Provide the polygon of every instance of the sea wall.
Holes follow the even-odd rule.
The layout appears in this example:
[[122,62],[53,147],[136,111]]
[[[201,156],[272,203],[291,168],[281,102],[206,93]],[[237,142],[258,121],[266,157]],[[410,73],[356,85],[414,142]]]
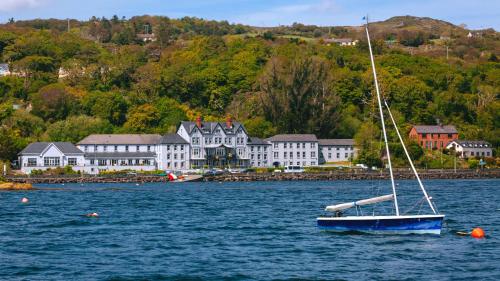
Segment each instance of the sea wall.
[[[226,174],[218,176],[204,178],[205,181],[277,181],[298,180],[309,181],[332,180],[367,180],[390,179],[390,174],[386,171],[373,171],[369,172],[365,171],[354,171],[352,172],[332,172],[310,173],[295,173],[291,174],[287,173],[261,173],[239,174]],[[493,178],[500,178],[500,169],[494,169],[490,170],[479,171],[473,170],[460,170],[455,172],[454,170],[430,170],[419,172],[420,178],[423,179],[470,179]],[[394,175],[396,179],[415,179],[414,174],[410,171],[395,171]]]
[[[214,176],[206,176],[199,180],[208,181],[219,181],[223,182],[246,181],[283,181],[294,180],[309,181],[332,180],[368,180],[389,179],[389,173],[386,171],[368,171],[358,170],[356,171],[338,171],[314,173],[254,173],[226,174]],[[137,182],[141,183],[160,182],[168,182],[167,178],[163,176],[149,175],[121,175],[91,176],[88,175],[84,176],[53,176],[49,177],[45,176],[27,177],[26,176],[8,177],[9,182],[38,184],[67,183],[124,183]],[[419,172],[422,179],[470,179],[493,178],[500,178],[500,169],[490,169],[486,170],[424,170]],[[413,179],[415,178],[412,172],[408,170],[398,170],[393,173],[397,179]]]

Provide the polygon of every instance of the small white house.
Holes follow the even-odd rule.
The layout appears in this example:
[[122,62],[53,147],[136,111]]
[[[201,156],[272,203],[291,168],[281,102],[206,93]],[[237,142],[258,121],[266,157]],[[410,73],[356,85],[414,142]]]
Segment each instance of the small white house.
[[34,170],[46,170],[52,168],[71,166],[76,171],[83,171],[83,167],[85,162],[84,157],[84,153],[71,143],[67,142],[36,142],[29,145],[19,153],[19,162],[21,167],[21,171],[26,174],[30,174]]
[[461,158],[488,157],[493,157],[492,150],[492,145],[485,141],[478,141],[458,140],[454,140],[449,142],[446,148],[451,150],[452,149],[459,153]]
[[356,158],[359,150],[355,147],[355,143],[353,139],[320,139],[319,142],[321,155],[323,159],[323,161],[327,163],[332,162],[340,162],[351,161]]
[[172,170],[179,171],[186,170],[190,168],[190,147],[189,142],[176,133],[171,133],[163,136],[160,140],[158,148],[158,164],[160,170]]
[[318,140],[314,134],[279,134],[265,140],[272,144],[271,145],[272,154],[271,154],[273,166],[297,166],[301,167],[318,166],[319,162],[319,157]]
[[256,137],[250,137],[247,144],[250,156],[250,167],[272,167],[271,154],[271,143]]

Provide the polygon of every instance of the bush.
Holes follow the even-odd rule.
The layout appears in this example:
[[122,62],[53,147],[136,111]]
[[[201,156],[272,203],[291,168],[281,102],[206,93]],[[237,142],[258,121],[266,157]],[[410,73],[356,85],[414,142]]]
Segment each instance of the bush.
[[469,168],[474,169],[478,168],[479,164],[479,160],[473,159],[469,159],[468,162]]

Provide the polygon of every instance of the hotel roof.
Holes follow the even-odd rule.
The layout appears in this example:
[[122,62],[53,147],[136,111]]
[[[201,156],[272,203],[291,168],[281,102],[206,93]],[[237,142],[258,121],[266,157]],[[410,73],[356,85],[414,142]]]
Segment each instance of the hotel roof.
[[188,144],[188,142],[183,138],[179,135],[175,133],[169,133],[171,134],[166,134],[161,138],[160,143],[165,144]]
[[273,136],[265,140],[275,142],[317,142],[318,140],[314,134],[281,134]]
[[355,143],[353,139],[319,139],[319,144],[323,146],[351,146],[355,145]]
[[100,145],[104,144],[117,145],[127,145],[154,144],[158,144],[161,138],[161,136],[157,134],[94,134],[90,135],[76,144],[81,145]]
[[40,154],[47,149],[48,146],[52,144],[64,154],[83,154],[83,152],[70,142],[35,142],[30,144],[18,154],[21,155],[25,155],[29,154],[34,155],[38,155]]
[[439,133],[450,134],[454,134],[458,133],[454,125],[416,125],[414,126],[413,126],[417,132],[418,133]]

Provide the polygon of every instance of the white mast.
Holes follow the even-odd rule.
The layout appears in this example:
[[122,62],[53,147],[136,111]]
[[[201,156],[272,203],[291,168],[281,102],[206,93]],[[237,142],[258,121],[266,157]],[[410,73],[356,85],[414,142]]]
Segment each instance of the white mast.
[[369,49],[371,62],[374,78],[376,90],[379,109],[381,120],[384,139],[390,174],[392,188],[394,199],[394,203],[397,217],[399,215],[399,210],[397,198],[395,185],[390,154],[385,125],[383,112],[381,100],[379,87],[377,77],[375,66],[374,59],[371,46],[370,38],[368,28],[368,15],[366,18],[367,22],[366,27],[366,31]]
[[430,207],[434,214],[436,214],[436,212],[434,208],[419,176],[410,156],[405,145],[401,135],[394,119],[389,107],[387,103],[388,102],[384,100],[385,105],[387,109],[391,120],[396,131],[400,141],[408,160],[413,171],[415,175],[421,189]]

